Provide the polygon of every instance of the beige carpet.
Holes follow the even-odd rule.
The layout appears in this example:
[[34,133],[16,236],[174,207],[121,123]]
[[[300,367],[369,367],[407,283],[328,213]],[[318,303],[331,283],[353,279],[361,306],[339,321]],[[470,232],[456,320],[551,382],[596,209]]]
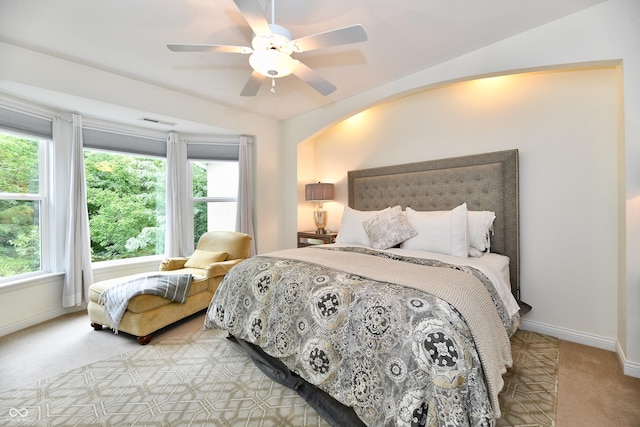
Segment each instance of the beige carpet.
[[560,427],[640,427],[640,379],[624,375],[616,353],[567,341],[560,341],[560,360],[558,368],[559,383],[558,392],[559,396],[556,417],[556,425]]
[[[156,344],[142,347],[132,352],[84,366],[28,386],[0,393],[0,425],[95,426],[124,426],[128,425],[155,426],[276,426],[280,427],[321,426],[327,425],[296,393],[267,379],[221,331],[199,331],[193,334],[164,339]],[[557,341],[534,333],[520,331],[513,339],[515,365],[505,378],[508,385],[500,396],[504,414],[500,425],[553,425],[554,413],[557,363],[550,367],[547,362],[557,360]],[[524,351],[537,354],[526,358]],[[540,385],[542,371],[545,385]]]

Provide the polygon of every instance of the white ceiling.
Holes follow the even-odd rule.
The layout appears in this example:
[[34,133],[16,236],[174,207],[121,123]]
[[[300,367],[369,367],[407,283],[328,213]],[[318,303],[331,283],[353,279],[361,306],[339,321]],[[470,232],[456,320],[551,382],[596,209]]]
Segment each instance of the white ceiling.
[[[339,88],[326,98],[292,75],[276,81],[277,94],[270,94],[270,81],[265,81],[256,97],[241,97],[240,93],[251,72],[247,56],[238,54],[210,53],[173,53],[166,48],[166,43],[197,43],[250,45],[252,36],[250,28],[232,0],[0,0],[0,41],[37,51],[230,106],[280,120],[289,118],[365,91],[594,5],[602,0],[325,0],[318,1],[276,0],[274,21],[290,30],[295,38],[355,24],[362,24],[369,36],[366,42],[293,55]],[[271,21],[270,0],[255,0],[259,2]]]

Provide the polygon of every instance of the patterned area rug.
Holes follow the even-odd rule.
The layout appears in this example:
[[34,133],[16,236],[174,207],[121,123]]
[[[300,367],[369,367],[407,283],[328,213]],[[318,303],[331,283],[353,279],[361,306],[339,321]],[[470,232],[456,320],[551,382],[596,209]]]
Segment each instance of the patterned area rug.
[[[249,426],[273,427],[328,426],[325,422],[294,392],[266,378],[249,360],[237,345],[227,340],[222,331],[199,331],[192,336],[166,339],[121,356],[92,364],[40,381],[32,387],[0,393],[0,425],[71,426]],[[503,416],[499,425],[554,426],[558,349],[557,340],[534,333],[519,331],[512,339],[514,366],[505,376],[506,387],[500,397]]]
[[555,419],[557,396],[559,348],[558,339],[548,336],[526,331],[519,330],[511,339],[512,354],[514,362],[512,366],[504,376],[505,385],[499,396],[501,410],[503,415],[498,421],[497,426],[555,426]]

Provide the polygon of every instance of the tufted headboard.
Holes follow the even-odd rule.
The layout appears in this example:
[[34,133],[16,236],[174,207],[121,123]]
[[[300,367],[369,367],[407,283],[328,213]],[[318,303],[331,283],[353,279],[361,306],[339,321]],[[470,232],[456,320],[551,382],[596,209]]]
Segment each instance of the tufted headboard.
[[518,149],[496,152],[368,169],[348,171],[349,207],[360,210],[379,210],[391,206],[400,205],[404,210],[407,206],[419,211],[450,210],[466,201],[469,210],[486,210],[495,212],[494,233],[491,237],[491,251],[508,256],[510,260],[510,273],[512,292],[516,299],[520,302],[519,265],[519,196]]

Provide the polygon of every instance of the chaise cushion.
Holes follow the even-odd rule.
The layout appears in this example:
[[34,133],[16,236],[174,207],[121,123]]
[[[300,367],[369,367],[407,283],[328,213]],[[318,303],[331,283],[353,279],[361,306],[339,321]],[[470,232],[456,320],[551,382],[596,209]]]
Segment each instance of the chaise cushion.
[[[172,300],[155,295],[139,295],[130,300],[127,310],[134,313],[140,313],[148,311],[170,304]],[[102,294],[108,288],[122,282],[124,278],[117,278],[108,280],[97,282],[90,286],[89,291],[89,296],[91,301],[100,304]],[[209,284],[208,279],[200,276],[193,276],[187,297],[203,292],[208,290]],[[149,273],[127,276],[125,280],[131,280],[140,277],[148,275]]]

